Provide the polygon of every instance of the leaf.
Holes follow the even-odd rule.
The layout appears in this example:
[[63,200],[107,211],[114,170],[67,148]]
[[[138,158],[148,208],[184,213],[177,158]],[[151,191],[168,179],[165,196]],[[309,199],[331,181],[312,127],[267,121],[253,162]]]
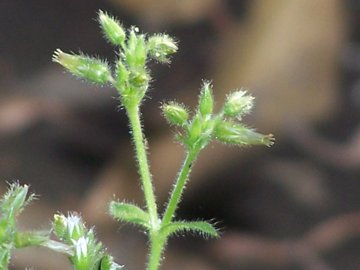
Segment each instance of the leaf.
[[216,229],[213,225],[208,222],[204,221],[194,221],[190,222],[186,221],[176,221],[163,227],[161,231],[167,236],[178,233],[185,232],[196,232],[198,233],[204,237],[219,237],[219,235]]
[[149,228],[150,220],[149,214],[137,206],[133,204],[130,204],[122,202],[118,202],[112,201],[109,206],[109,211],[111,216],[116,219],[118,220],[127,222],[139,225],[143,226],[141,227]]

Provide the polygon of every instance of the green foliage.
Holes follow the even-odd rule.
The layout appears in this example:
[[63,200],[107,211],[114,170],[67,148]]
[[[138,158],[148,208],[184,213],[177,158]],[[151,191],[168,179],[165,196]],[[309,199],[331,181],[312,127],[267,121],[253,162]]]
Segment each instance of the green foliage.
[[[273,135],[262,135],[240,122],[243,115],[249,113],[253,106],[253,97],[243,90],[235,91],[228,95],[220,112],[214,114],[214,103],[213,88],[210,82],[204,81],[200,92],[198,104],[191,117],[184,105],[174,102],[167,102],[162,105],[163,115],[170,124],[176,126],[178,132],[176,138],[185,146],[186,156],[178,174],[163,214],[158,213],[153,184],[147,157],[145,139],[142,128],[140,108],[152,79],[147,65],[150,59],[162,63],[169,63],[171,55],[178,50],[177,43],[167,34],[145,35],[135,25],[126,32],[118,20],[99,10],[98,21],[106,40],[116,48],[117,58],[113,67],[107,61],[82,54],[65,53],[58,49],[54,52],[53,61],[58,63],[75,76],[99,85],[111,85],[117,90],[121,104],[124,108],[129,119],[132,138],[134,144],[139,174],[146,205],[142,208],[132,204],[112,200],[109,205],[109,213],[116,220],[140,226],[149,235],[150,249],[149,260],[147,270],[159,270],[167,240],[170,236],[190,232],[197,233],[205,237],[219,237],[217,230],[211,223],[203,221],[173,221],[177,209],[194,163],[203,148],[213,140],[240,146],[259,145],[273,145]],[[88,229],[79,215],[73,213],[68,215],[56,214],[52,224],[52,231],[60,241],[50,240],[47,231],[19,232],[16,227],[16,217],[33,198],[33,195],[28,195],[28,185],[12,184],[0,202],[1,215],[0,220],[0,269],[7,269],[12,249],[33,246],[43,246],[66,255],[75,270],[117,270],[123,267],[116,264],[101,243],[96,239],[93,227]]]
[[10,261],[11,253],[14,249],[30,246],[37,246],[48,240],[48,232],[19,232],[16,225],[16,219],[20,213],[24,210],[25,206],[29,204],[34,198],[34,194],[28,194],[29,187],[26,185],[21,186],[17,182],[9,185],[8,191],[3,196],[0,201],[0,269],[7,269]]
[[150,218],[149,214],[137,206],[132,204],[125,203],[112,201],[109,206],[109,212],[112,217],[120,221],[131,223],[136,224],[134,225],[139,225],[144,228],[149,229],[150,227]]
[[219,236],[217,229],[211,224],[205,221],[194,221],[190,222],[186,221],[177,221],[169,224],[163,227],[161,231],[164,234],[168,237],[174,234],[177,234],[185,232],[193,232],[198,233],[202,236],[217,237]]
[[[149,58],[162,63],[169,63],[170,56],[178,50],[177,45],[173,38],[165,34],[157,34],[150,36],[140,33],[138,27],[132,27],[126,32],[116,19],[101,11],[98,19],[106,39],[112,44],[119,47],[118,58],[115,64],[114,76],[108,75],[108,66],[101,62],[107,68],[92,65],[93,72],[78,72],[84,60],[79,56],[73,56],[75,60],[59,50],[55,52],[54,60],[62,65],[72,73],[83,78],[103,84],[110,82],[117,90],[120,96],[120,100],[129,118],[141,182],[146,204],[146,210],[132,204],[112,201],[109,206],[110,215],[117,220],[138,225],[147,231],[150,239],[150,250],[148,270],[157,270],[160,264],[164,247],[169,236],[177,233],[190,231],[209,236],[218,236],[217,231],[212,225],[206,222],[199,222],[173,221],[174,216],[194,162],[202,149],[208,145],[214,139],[224,143],[242,146],[261,144],[270,146],[273,141],[272,135],[263,135],[258,133],[239,122],[244,114],[249,113],[253,105],[253,97],[247,94],[245,90],[236,91],[228,96],[222,110],[218,113],[214,113],[214,98],[211,82],[205,81],[201,88],[198,105],[191,119],[185,106],[175,102],[167,102],[162,105],[163,115],[170,124],[176,126],[178,132],[176,138],[186,147],[186,158],[176,180],[163,216],[158,215],[152,180],[146,153],[145,140],[142,130],[139,108],[147,92],[151,77],[147,65]],[[55,231],[58,230],[60,236],[64,234],[64,228],[55,226]],[[94,79],[93,74],[101,74],[101,79]],[[97,72],[94,68],[99,68],[101,72]],[[92,58],[87,58],[90,64]]]
[[[123,268],[114,262],[111,256],[107,254],[105,249],[101,243],[96,240],[95,234],[93,229],[87,229],[81,217],[74,213],[67,216],[59,214],[54,215],[53,230],[55,234],[68,248],[67,254],[75,270],[115,270]],[[52,249],[61,252],[63,250],[63,246],[59,246],[62,250],[57,250],[57,246],[53,246]],[[47,247],[51,248],[48,244]]]

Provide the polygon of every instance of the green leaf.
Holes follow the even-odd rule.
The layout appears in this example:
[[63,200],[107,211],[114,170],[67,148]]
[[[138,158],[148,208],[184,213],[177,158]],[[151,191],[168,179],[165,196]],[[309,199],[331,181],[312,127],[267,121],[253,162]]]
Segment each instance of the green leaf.
[[112,201],[109,206],[109,211],[110,213],[115,219],[139,225],[143,226],[141,227],[149,228],[150,221],[150,217],[149,214],[137,206],[133,204]]
[[165,234],[167,236],[169,236],[173,234],[184,232],[196,232],[205,237],[207,236],[210,237],[218,237],[219,235],[216,229],[213,225],[208,222],[204,221],[194,221],[190,222],[184,221],[177,221],[169,224],[165,226],[161,229],[161,232]]

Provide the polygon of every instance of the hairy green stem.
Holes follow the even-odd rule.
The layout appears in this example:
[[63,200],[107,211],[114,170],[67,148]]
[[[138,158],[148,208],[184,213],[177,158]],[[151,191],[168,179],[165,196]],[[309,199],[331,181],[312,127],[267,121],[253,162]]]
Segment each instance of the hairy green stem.
[[133,139],[135,146],[136,155],[137,159],[139,172],[140,176],[146,204],[148,212],[150,216],[151,222],[151,226],[154,228],[158,227],[158,220],[157,207],[155,199],[154,190],[152,182],[146,151],[145,143],[141,125],[140,118],[139,105],[135,104],[126,107],[129,119],[132,132]]
[[187,154],[181,169],[179,173],[173,189],[168,203],[162,220],[162,226],[169,224],[171,222],[177,208],[190,173],[191,171],[193,161],[194,162],[198,155],[200,150],[198,148],[194,148],[189,150],[188,150]]
[[163,236],[158,233],[160,232],[154,232],[150,237],[150,243],[151,241],[150,248],[150,254],[149,254],[147,270],[158,270],[160,266],[162,260],[162,256],[166,242],[166,240]]

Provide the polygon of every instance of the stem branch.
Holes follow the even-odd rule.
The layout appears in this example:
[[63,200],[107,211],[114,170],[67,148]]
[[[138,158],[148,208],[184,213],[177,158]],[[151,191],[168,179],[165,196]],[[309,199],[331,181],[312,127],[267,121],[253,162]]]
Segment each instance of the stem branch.
[[162,226],[169,224],[171,222],[177,208],[190,173],[191,172],[192,164],[196,158],[199,152],[200,151],[196,148],[188,150],[187,154],[181,169],[179,173],[173,189],[168,203],[162,220]]

